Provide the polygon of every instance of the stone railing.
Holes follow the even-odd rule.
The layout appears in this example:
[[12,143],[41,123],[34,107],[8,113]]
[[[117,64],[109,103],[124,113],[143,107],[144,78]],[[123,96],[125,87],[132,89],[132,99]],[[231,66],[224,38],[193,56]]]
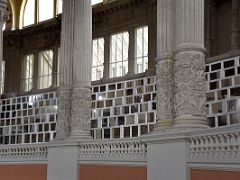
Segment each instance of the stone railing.
[[[90,161],[95,162],[93,161],[129,162],[146,162],[146,157],[147,149],[146,145],[139,139],[126,139],[128,140],[103,141],[103,140],[99,141],[93,140],[82,143],[79,144],[79,161]],[[32,162],[47,161],[48,155],[48,146],[52,146],[52,142],[51,144],[36,144],[8,145],[4,145],[0,146],[0,163],[9,162]]]
[[79,147],[79,160],[82,161],[106,161],[104,160],[113,161],[132,161],[145,162],[146,160],[147,146],[139,139],[131,139],[126,140],[105,141],[96,141],[85,143],[81,143]]
[[32,161],[36,162],[37,161],[47,161],[48,151],[48,146],[44,144],[32,144],[30,145],[10,145],[0,146],[0,163],[3,162],[15,162]]
[[234,125],[236,126],[232,126],[220,128],[215,128],[207,130],[196,132],[190,137],[190,145],[189,162],[223,162],[240,163],[240,125]]

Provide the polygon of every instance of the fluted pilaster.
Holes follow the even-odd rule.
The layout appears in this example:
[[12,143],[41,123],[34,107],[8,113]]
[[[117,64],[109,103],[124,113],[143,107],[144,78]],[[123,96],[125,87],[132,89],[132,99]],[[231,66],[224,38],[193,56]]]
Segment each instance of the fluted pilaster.
[[174,32],[175,26],[174,22],[175,2],[174,0],[158,0],[157,3],[157,56],[156,60],[157,62],[156,67],[157,83],[156,81],[157,87],[157,122],[154,131],[164,130],[172,125],[174,117],[174,73],[173,69],[174,67],[173,53],[174,47]]
[[204,128],[208,127],[205,115],[206,96],[205,89],[206,84],[205,79],[205,64],[204,31],[204,0],[178,0],[176,8],[176,16],[177,28],[176,37],[177,45],[175,51],[174,79],[175,83],[175,107],[176,117],[174,123],[174,128]]

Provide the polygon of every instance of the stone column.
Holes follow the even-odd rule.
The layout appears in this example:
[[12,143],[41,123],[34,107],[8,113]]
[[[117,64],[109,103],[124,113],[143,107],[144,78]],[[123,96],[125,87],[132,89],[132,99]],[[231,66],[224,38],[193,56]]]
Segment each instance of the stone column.
[[92,44],[92,10],[91,1],[87,0],[64,0],[63,3],[62,28],[61,34],[60,61],[60,87],[58,91],[58,128],[57,139],[61,140],[70,136],[70,139],[74,139],[83,140],[81,139],[91,138],[88,126],[88,122],[90,121],[91,113],[91,108],[90,104],[91,98],[91,90],[90,92],[91,82]]
[[172,125],[174,117],[174,73],[174,62],[173,58],[174,42],[174,33],[175,25],[174,20],[175,4],[175,0],[158,0],[157,3],[157,56],[156,60],[157,62],[156,69],[157,83],[156,81],[157,87],[157,122],[154,131],[164,130]]
[[231,38],[231,48],[232,50],[236,50],[239,49],[239,42],[240,38],[239,40],[240,27],[239,22],[240,24],[240,4],[239,0],[232,0],[232,21]]
[[2,81],[2,70],[3,54],[3,34],[2,29],[5,22],[8,18],[9,12],[8,14],[7,7],[7,0],[0,0],[0,84]]
[[71,100],[71,129],[70,138],[75,138],[82,139],[91,138],[89,128],[89,124],[91,116],[91,89],[90,91],[91,85],[91,76],[92,54],[92,8],[91,1],[87,0],[70,0],[74,2],[74,30],[73,49],[72,78],[72,84],[73,86]]
[[205,89],[206,84],[205,79],[205,64],[204,31],[204,0],[178,0],[176,6],[176,21],[177,25],[176,32],[176,41],[177,45],[175,51],[175,64],[174,68],[175,90],[175,105],[176,117],[174,123],[174,128],[206,128],[208,127],[205,115],[206,96]]
[[59,88],[57,92],[58,98],[58,121],[57,134],[56,139],[58,140],[62,140],[68,137],[70,130],[70,113],[71,101],[70,101],[72,82],[72,67],[73,55],[74,23],[74,16],[75,18],[74,10],[75,6],[74,4],[74,0],[64,0],[63,3],[62,24],[61,33],[61,37],[59,65],[60,74],[59,77]]

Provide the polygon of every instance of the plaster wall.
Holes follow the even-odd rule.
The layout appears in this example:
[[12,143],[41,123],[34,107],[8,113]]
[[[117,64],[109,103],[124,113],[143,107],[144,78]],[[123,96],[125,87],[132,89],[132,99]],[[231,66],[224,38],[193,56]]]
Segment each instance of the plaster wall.
[[80,177],[79,180],[125,180],[147,180],[147,171],[146,167],[142,166],[136,167],[138,166],[120,166],[114,165],[116,166],[110,165],[112,166],[102,165],[80,165],[80,170],[79,168],[80,173]]
[[224,171],[210,170],[194,169],[192,169],[191,172],[191,180],[239,180],[240,178],[240,171]]
[[47,165],[45,164],[31,164],[29,165],[0,165],[0,179],[3,180],[47,180]]

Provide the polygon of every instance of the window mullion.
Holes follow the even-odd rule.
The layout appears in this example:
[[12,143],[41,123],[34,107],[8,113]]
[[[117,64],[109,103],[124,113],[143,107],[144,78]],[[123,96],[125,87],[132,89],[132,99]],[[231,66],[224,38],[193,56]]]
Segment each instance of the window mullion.
[[36,25],[39,21],[38,22],[39,18],[39,7],[38,9],[39,5],[39,0],[35,0],[35,18],[34,22]]

